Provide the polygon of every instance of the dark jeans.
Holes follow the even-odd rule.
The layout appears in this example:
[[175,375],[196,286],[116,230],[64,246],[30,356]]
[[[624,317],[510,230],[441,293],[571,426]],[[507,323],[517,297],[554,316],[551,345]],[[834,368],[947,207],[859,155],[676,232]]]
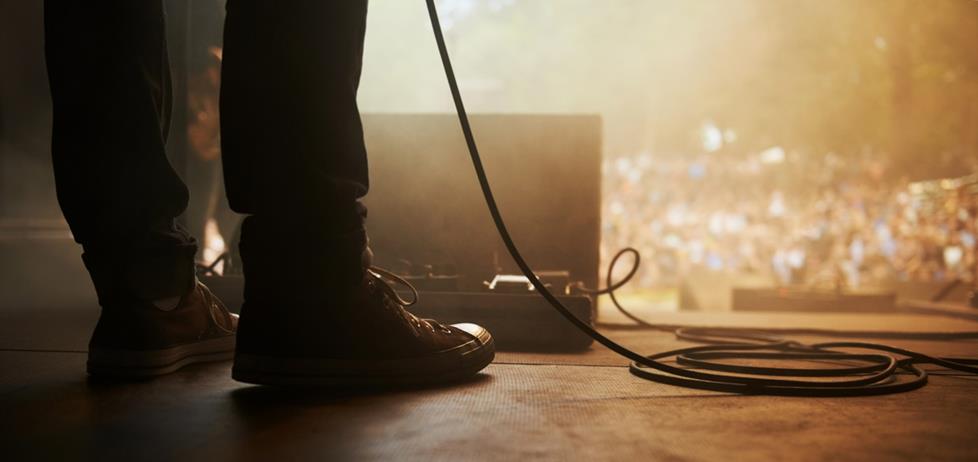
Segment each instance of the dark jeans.
[[[366,241],[362,226],[366,211],[358,201],[368,190],[367,163],[356,97],[360,74],[367,0],[228,0],[225,29],[221,95],[222,154],[227,194],[233,211],[248,214],[243,225],[242,248],[249,285],[274,287],[271,270],[254,272],[260,266],[290,267],[316,258],[309,271],[325,271],[322,265],[356,266]],[[196,241],[174,222],[187,206],[189,191],[166,159],[165,146],[171,113],[171,89],[162,0],[45,1],[46,54],[54,112],[52,152],[59,203],[77,241],[83,246],[85,260],[103,303],[121,293],[149,299],[183,294],[193,284]]]

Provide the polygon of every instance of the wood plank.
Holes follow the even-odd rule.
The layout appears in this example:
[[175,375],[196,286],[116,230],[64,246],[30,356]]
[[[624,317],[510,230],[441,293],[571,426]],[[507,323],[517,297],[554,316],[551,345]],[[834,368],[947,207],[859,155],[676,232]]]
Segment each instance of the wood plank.
[[39,459],[281,460],[288,459],[343,460],[557,460],[714,460],[735,458],[741,460],[975,460],[974,429],[978,422],[977,379],[958,377],[935,377],[925,389],[906,394],[867,398],[816,399],[728,396],[645,382],[613,367],[493,365],[475,380],[454,387],[400,391],[336,390],[308,393],[244,386],[230,380],[227,363],[196,367],[154,381],[111,385],[86,382],[82,371],[85,355],[0,352],[0,447],[13,456],[6,460]]

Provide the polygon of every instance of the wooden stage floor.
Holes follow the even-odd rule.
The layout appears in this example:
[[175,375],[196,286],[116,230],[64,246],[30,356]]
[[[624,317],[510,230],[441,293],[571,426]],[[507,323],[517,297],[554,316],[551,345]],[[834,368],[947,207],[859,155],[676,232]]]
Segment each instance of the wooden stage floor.
[[[201,365],[146,383],[113,384],[88,381],[84,373],[85,343],[97,311],[92,308],[70,310],[0,309],[0,460],[532,460],[978,460],[978,377],[938,372],[924,389],[905,394],[864,398],[789,398],[729,395],[685,389],[643,381],[628,374],[625,361],[598,346],[582,354],[499,353],[496,362],[474,380],[446,388],[393,391],[328,390],[302,393],[243,385],[229,379],[230,362]],[[926,331],[978,331],[977,322],[946,317],[915,315],[822,315],[730,313],[676,313],[653,315],[655,322],[719,325],[803,326]],[[605,332],[637,350],[650,353],[683,345],[667,333],[611,328]],[[978,357],[978,341],[920,342],[890,342],[934,354]]]

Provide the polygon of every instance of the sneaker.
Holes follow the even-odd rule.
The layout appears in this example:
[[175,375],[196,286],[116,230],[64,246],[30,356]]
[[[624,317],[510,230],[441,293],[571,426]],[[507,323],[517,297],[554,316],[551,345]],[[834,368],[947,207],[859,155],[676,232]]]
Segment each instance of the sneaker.
[[94,376],[108,376],[126,378],[146,378],[170,373],[190,364],[231,359],[233,355],[237,325],[237,315],[230,313],[220,300],[203,284],[197,280],[193,289],[186,295],[170,300],[134,302],[125,306],[104,306],[90,342],[87,367],[88,373]]
[[[246,299],[232,372],[234,380],[253,384],[293,386],[400,386],[453,382],[473,376],[493,361],[495,351],[492,337],[486,329],[474,324],[444,325],[429,319],[421,319],[404,309],[417,300],[417,292],[403,279],[377,268],[369,268],[360,283],[341,294],[333,294],[325,307],[256,306]],[[384,278],[405,284],[415,296],[411,301],[402,299]]]

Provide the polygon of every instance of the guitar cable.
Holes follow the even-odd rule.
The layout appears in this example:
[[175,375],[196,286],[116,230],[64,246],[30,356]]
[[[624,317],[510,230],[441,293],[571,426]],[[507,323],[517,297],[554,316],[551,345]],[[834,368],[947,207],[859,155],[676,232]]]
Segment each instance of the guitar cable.
[[[616,342],[574,316],[538,278],[520,253],[508,230],[497,205],[479,154],[451,63],[434,0],[426,0],[430,20],[465,142],[485,200],[496,229],[509,253],[521,271],[540,295],[570,323],[602,345],[631,361],[629,369],[633,375],[647,380],[689,388],[729,393],[809,397],[878,395],[910,391],[926,385],[929,374],[918,365],[929,363],[959,372],[978,374],[978,358],[940,358],[882,344],[853,341],[840,341],[806,344],[773,336],[788,333],[863,338],[891,334],[885,338],[908,338],[924,340],[978,339],[978,332],[934,333],[891,333],[857,332],[811,329],[782,330],[766,329],[710,328],[659,325],[646,322],[630,313],[618,302],[614,292],[628,282],[637,270],[640,256],[635,249],[627,248],[617,253],[607,271],[606,288],[600,290],[580,289],[595,295],[608,295],[618,310],[642,327],[673,331],[678,338],[706,344],[648,355],[638,353]],[[826,362],[843,365],[828,367],[787,367],[732,364],[723,360],[748,361],[752,364],[767,361],[808,361],[821,364]],[[611,278],[618,260],[625,254],[634,254],[633,268],[627,277],[616,283]],[[839,349],[867,351],[855,353]]]

